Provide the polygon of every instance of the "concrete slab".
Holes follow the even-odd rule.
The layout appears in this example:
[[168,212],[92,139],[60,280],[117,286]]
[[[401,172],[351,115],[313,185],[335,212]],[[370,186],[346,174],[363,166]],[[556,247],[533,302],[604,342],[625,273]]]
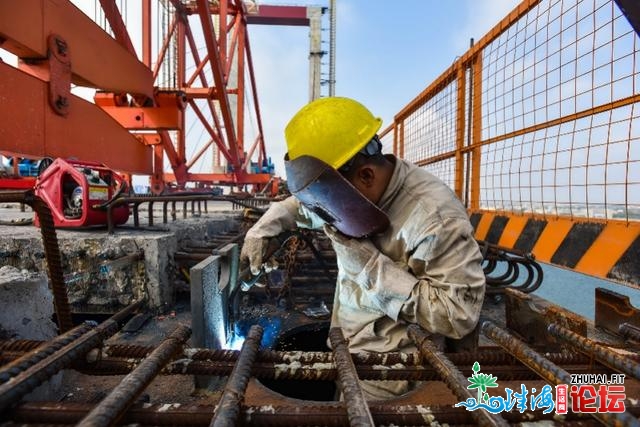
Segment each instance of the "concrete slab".
[[[172,256],[184,241],[203,241],[209,236],[237,228],[241,212],[231,210],[228,202],[208,202],[208,212],[182,219],[179,214],[177,220],[162,224],[162,212],[154,207],[154,227],[146,226],[148,212],[140,211],[140,228],[133,228],[132,217],[126,225],[116,228],[114,234],[108,235],[106,228],[82,230],[57,230],[57,234],[70,303],[74,312],[113,312],[139,298],[145,299],[147,306],[158,314],[170,309],[175,299],[175,281],[176,266]],[[40,230],[32,225],[0,225],[0,266],[12,266],[18,269],[46,273],[46,263]],[[34,217],[29,207],[22,213],[19,204],[0,205],[0,221],[5,224],[9,220]]]

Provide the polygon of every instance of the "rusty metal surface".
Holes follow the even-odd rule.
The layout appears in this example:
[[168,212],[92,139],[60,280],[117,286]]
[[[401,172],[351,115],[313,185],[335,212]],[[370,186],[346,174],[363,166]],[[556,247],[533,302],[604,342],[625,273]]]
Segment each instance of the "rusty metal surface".
[[255,325],[250,328],[249,334],[242,347],[240,354],[227,383],[210,425],[210,426],[221,427],[234,426],[238,418],[240,411],[240,405],[243,401],[244,395],[251,373],[252,366],[256,358],[263,331],[260,326]]
[[[475,398],[466,387],[466,379],[457,367],[442,353],[441,353],[430,339],[428,334],[417,325],[409,325],[408,331],[409,335],[429,364],[435,368],[440,377],[455,394],[460,401],[464,401]],[[508,426],[508,424],[501,416],[492,414],[485,411],[472,411],[473,420],[479,425],[486,426]]]
[[624,338],[631,339],[635,341],[640,342],[640,328],[632,325],[628,323],[622,323],[619,327],[619,332]]
[[[318,402],[313,405],[305,405],[302,414],[300,405],[264,406],[242,406],[240,419],[244,425],[267,426],[344,426],[349,422],[342,402]],[[443,405],[435,405],[427,408],[420,405],[388,405],[373,403],[370,407],[376,425],[433,425],[435,420],[442,424],[458,425],[474,423],[471,413]],[[164,404],[137,404],[132,406],[122,418],[121,423],[160,426],[205,426],[209,425],[215,405],[205,404],[168,405]],[[15,422],[32,424],[46,420],[52,424],[75,424],[92,409],[92,405],[86,403],[28,402],[20,405],[12,411],[12,418]],[[511,423],[531,422],[531,415],[517,412],[504,413],[505,419]],[[586,414],[570,413],[565,416],[562,422],[563,426],[572,421],[585,421],[591,418]],[[555,414],[536,414],[539,420],[548,422],[554,420]],[[640,415],[640,409],[637,405],[628,409],[633,415]]]
[[127,307],[93,329],[89,331],[42,360],[23,371],[8,382],[0,385],[0,413],[19,401],[21,397],[25,395],[50,378],[62,369],[70,366],[72,362],[80,358],[93,348],[97,346],[105,339],[118,331],[120,322],[140,306],[140,301]]
[[597,288],[595,294],[595,325],[608,331],[614,334],[619,334],[619,326],[624,323],[640,328],[640,309],[633,306],[630,302],[629,297],[607,289]]
[[41,198],[35,195],[33,191],[31,190],[24,192],[20,192],[0,193],[0,202],[10,203],[13,202],[26,204],[32,207],[38,216],[40,223],[40,228],[47,264],[48,274],[54,298],[54,304],[60,332],[62,333],[70,330],[73,326],[70,307],[67,294],[67,288],[64,279],[61,256],[51,210]]
[[122,380],[118,386],[87,415],[78,425],[83,427],[96,426],[107,426],[114,425],[138,396],[157,374],[166,363],[181,347],[191,334],[191,330],[185,326],[178,326],[139,366]]
[[640,364],[590,339],[575,333],[559,325],[552,323],[547,328],[548,332],[570,344],[573,348],[578,350],[586,355],[590,355],[600,362],[620,372],[637,379],[640,379]]
[[329,332],[329,337],[333,350],[334,360],[337,370],[340,389],[344,397],[346,409],[348,416],[350,426],[357,427],[374,426],[374,422],[364,395],[360,385],[357,373],[349,352],[347,344],[340,328],[331,328]]
[[[482,333],[515,356],[545,380],[554,385],[563,384],[571,384],[571,374],[557,365],[551,362],[539,353],[530,348],[529,346],[505,330],[499,327],[490,321],[482,321],[481,328]],[[591,415],[599,421],[606,425],[621,426],[640,426],[640,421],[627,411],[623,413],[592,413]],[[571,397],[567,396],[570,403]]]
[[573,331],[582,335],[587,335],[587,323],[586,319],[534,295],[525,294],[513,289],[505,289],[505,301],[506,325],[508,329],[517,333],[527,344],[543,347],[548,351],[562,351],[562,343],[557,340],[546,332],[547,326],[552,322],[562,325]]
[[41,345],[12,362],[0,367],[0,384],[5,383],[20,373],[39,362],[56,351],[78,338],[93,328],[96,325],[86,322],[78,326],[48,342],[43,342]]

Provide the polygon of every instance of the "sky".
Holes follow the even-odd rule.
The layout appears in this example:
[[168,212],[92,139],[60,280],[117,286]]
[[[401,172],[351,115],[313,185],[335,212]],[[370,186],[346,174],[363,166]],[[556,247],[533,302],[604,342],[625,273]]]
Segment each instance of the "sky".
[[[520,3],[520,0],[406,0],[402,2],[391,2],[384,0],[336,0],[337,21],[336,30],[336,95],[354,98],[369,108],[373,114],[383,119],[382,130],[392,123],[393,116],[435,79],[468,49],[471,37],[478,40]],[[309,28],[301,27],[250,25],[249,33],[267,153],[276,165],[276,174],[284,177],[283,157],[286,151],[284,128],[295,112],[308,102],[309,48]],[[196,152],[197,146],[206,142],[207,136],[203,129],[193,129],[190,125],[187,135],[188,154]],[[116,0],[116,4],[126,9],[125,22],[139,22],[139,4],[125,0]],[[318,6],[329,7],[329,0],[290,0],[286,1],[270,0],[257,3]],[[88,15],[93,17],[97,9],[92,1],[72,0]],[[245,145],[249,146],[257,134],[255,120],[254,116],[247,125],[247,135]],[[328,11],[323,22],[323,49],[329,50]],[[140,29],[129,24],[129,33],[139,50]],[[84,91],[80,88],[73,93],[91,100],[94,91]],[[323,71],[328,71],[329,56],[325,54]],[[10,63],[14,62],[0,49],[0,57]],[[210,165],[212,160],[205,156],[200,163]],[[328,95],[328,88],[324,87],[322,95]]]
[[[354,98],[369,108],[373,114],[383,119],[383,129],[392,123],[393,116],[434,80],[468,49],[471,37],[478,40],[521,2],[517,0],[407,0],[399,3],[379,0],[337,0],[336,51],[336,95]],[[286,150],[284,139],[284,128],[296,111],[308,102],[308,27],[249,26],[249,34],[253,57],[267,151],[275,163],[277,174],[284,175],[282,159]],[[271,0],[268,4],[286,4],[328,6],[328,1],[322,2],[314,1],[282,2]],[[322,33],[328,50],[329,34],[328,29]],[[327,54],[322,62],[330,60]],[[329,94],[325,87],[322,94]]]

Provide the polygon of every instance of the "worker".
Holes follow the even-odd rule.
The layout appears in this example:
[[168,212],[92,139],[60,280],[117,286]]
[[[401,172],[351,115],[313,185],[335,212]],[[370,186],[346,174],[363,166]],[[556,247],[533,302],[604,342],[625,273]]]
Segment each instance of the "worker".
[[[459,339],[471,333],[477,324],[485,293],[485,278],[481,265],[481,254],[465,209],[450,188],[429,172],[393,155],[383,155],[381,143],[377,134],[382,122],[359,102],[348,98],[326,97],[309,103],[296,113],[284,130],[288,151],[286,159],[287,183],[293,196],[273,204],[247,233],[241,253],[241,260],[250,265],[253,275],[274,267],[274,259],[263,259],[270,238],[299,226],[322,230],[330,238],[337,257],[338,274],[330,327],[341,327],[351,352],[417,352],[407,333],[408,324],[418,324],[432,335],[433,342],[442,347],[444,337]],[[365,395],[370,400],[390,398],[408,391],[411,385],[405,381],[360,381]]]

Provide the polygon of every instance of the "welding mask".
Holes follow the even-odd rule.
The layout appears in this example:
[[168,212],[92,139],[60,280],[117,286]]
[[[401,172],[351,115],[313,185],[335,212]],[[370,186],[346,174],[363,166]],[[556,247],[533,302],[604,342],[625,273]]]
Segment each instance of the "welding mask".
[[389,220],[386,214],[364,196],[345,178],[335,169],[326,163],[312,156],[304,155],[290,161],[287,154],[285,158],[285,168],[287,176],[287,183],[290,191],[305,207],[316,214],[327,223],[335,227],[345,235],[355,238],[367,237],[385,230],[389,225]]

